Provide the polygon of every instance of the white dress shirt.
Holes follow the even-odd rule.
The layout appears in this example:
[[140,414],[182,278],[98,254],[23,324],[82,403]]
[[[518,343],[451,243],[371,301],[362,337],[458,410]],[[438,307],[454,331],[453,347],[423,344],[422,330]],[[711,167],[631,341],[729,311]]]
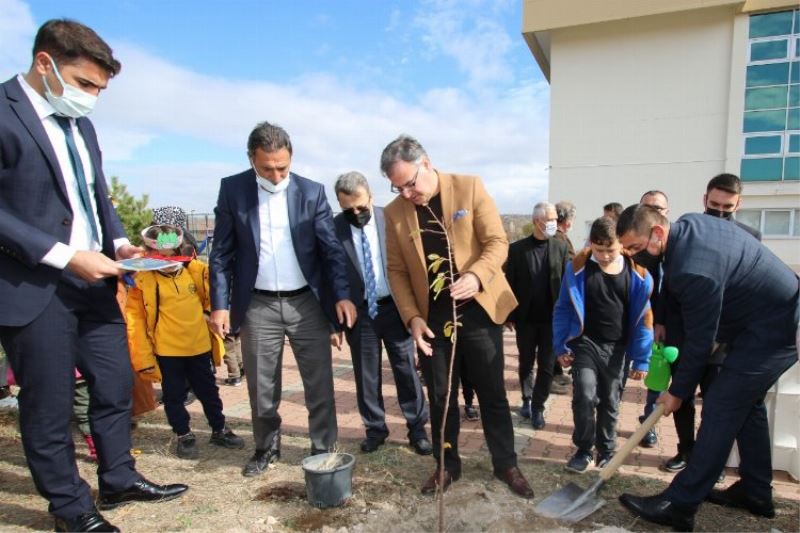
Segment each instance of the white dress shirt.
[[[299,289],[308,284],[299,265],[293,245],[288,210],[288,197],[286,188],[273,193],[269,192],[258,185],[258,190],[260,237],[258,271],[255,283],[255,289],[275,291],[289,291]],[[288,175],[286,181],[292,178]]]
[[350,224],[351,233],[361,269],[365,277],[366,273],[361,240],[365,234],[369,244],[372,261],[372,265],[376,280],[376,286],[377,298],[380,299],[390,295],[389,289],[383,265],[384,265],[375,217],[373,215],[367,224],[361,229],[357,228]]
[[[68,195],[69,204],[73,215],[69,243],[56,243],[40,262],[59,269],[64,269],[77,251],[100,251],[102,247],[101,243],[103,238],[102,229],[98,215],[94,187],[95,174],[90,155],[83,137],[73,118],[69,119],[76,145],[83,167],[90,198],[92,214],[94,216],[100,242],[94,240],[90,223],[81,200],[76,176],[71,162],[64,132],[55,119],[56,112],[50,103],[32,88],[22,75],[18,75],[18,81],[29,99],[37,115],[40,119],[54,151],[62,174]],[[115,249],[129,243],[128,238],[114,240]]]

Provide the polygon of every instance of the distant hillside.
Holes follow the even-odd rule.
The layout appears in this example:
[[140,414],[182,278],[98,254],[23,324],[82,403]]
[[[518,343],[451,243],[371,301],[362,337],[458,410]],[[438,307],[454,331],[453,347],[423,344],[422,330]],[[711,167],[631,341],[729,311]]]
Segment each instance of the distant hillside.
[[509,242],[513,242],[529,235],[532,233],[532,224],[530,215],[509,214],[501,214],[503,225],[508,237]]

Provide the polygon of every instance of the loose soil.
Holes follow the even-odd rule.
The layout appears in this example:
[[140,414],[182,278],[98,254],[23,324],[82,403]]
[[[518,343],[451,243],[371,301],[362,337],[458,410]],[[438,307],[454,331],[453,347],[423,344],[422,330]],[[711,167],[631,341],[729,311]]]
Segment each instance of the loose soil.
[[[175,442],[161,410],[145,415],[133,435],[138,470],[157,483],[184,482],[192,487],[182,499],[156,504],[137,503],[104,513],[112,523],[129,532],[176,531],[243,531],[397,532],[436,531],[436,501],[419,493],[419,487],[435,467],[431,458],[418,456],[407,446],[388,444],[369,455],[358,453],[358,442],[340,442],[340,449],[356,456],[352,498],[342,507],[318,510],[306,503],[303,473],[299,465],[308,452],[309,440],[302,436],[284,435],[281,461],[261,477],[244,479],[239,472],[253,450],[226,450],[207,445],[208,432],[197,431],[201,448],[200,460],[182,461],[172,454]],[[653,494],[665,488],[663,482],[620,473],[601,490],[608,504],[579,524],[567,525],[539,517],[532,511],[536,503],[570,481],[588,488],[597,473],[581,475],[566,473],[562,464],[528,459],[519,465],[537,493],[534,501],[523,500],[510,493],[506,486],[493,477],[489,457],[483,453],[465,457],[462,478],[446,493],[447,531],[665,531],[669,530],[634,518],[616,500],[621,493]],[[14,413],[1,413],[0,424],[0,527],[3,531],[52,530],[53,522],[44,500],[37,494],[25,462]],[[697,515],[696,531],[800,531],[800,503],[778,499],[775,520],[759,519],[746,512],[705,504]],[[85,461],[86,449],[80,437],[75,437],[81,475],[96,489],[96,466]],[[243,422],[232,427],[250,443],[249,427]]]

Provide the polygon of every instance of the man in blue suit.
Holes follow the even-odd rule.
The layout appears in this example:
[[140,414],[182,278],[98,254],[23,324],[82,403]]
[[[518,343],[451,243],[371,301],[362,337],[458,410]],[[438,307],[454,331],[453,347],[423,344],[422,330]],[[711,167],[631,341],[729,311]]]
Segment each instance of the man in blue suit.
[[[764,400],[767,391],[798,359],[796,334],[800,313],[798,276],[765,247],[743,230],[725,220],[701,214],[688,214],[672,224],[658,211],[647,206],[631,206],[619,217],[617,232],[624,247],[643,265],[663,262],[664,295],[678,305],[683,326],[683,338],[680,364],[676,366],[669,389],[658,398],[668,415],[691,398],[705,371],[715,341],[727,343],[728,353],[714,382],[704,399],[702,420],[688,465],[679,472],[663,493],[645,498],[623,493],[619,500],[633,513],[650,521],[672,526],[683,531],[692,531],[696,509],[705,500],[722,505],[743,508],[758,516],[775,517],[771,491],[772,473],[769,430]],[[725,491],[713,490],[735,440],[739,443],[741,479]]]
[[312,454],[325,452],[337,442],[337,427],[333,387],[330,333],[342,326],[352,327],[357,317],[346,275],[346,256],[335,234],[331,210],[322,185],[290,172],[292,145],[288,134],[279,126],[264,122],[255,127],[248,138],[248,154],[252,168],[222,180],[216,209],[214,245],[210,255],[212,310],[210,320],[213,328],[222,337],[241,328],[241,344],[251,406],[255,452],[243,469],[243,476],[255,476],[264,472],[270,462],[280,457],[280,427],[281,373],[284,338],[288,336],[304,385]]
[[[398,401],[407,423],[409,443],[419,455],[432,455],[432,447],[425,428],[428,418],[422,387],[415,368],[414,344],[402,321],[391,294],[386,271],[386,247],[383,208],[373,206],[373,199],[366,178],[358,172],[348,172],[338,177],[334,187],[339,204],[343,211],[334,218],[337,236],[341,242],[348,257],[347,273],[351,291],[351,300],[358,303],[358,320],[355,326],[346,332],[354,368],[358,408],[366,430],[366,437],[359,446],[364,453],[371,453],[383,444],[389,433],[386,423],[382,390],[382,344],[386,348],[397,391]],[[341,345],[341,332],[334,337],[335,345]]]
[[100,508],[111,508],[133,501],[152,501],[174,498],[186,490],[186,485],[159,486],[146,481],[136,472],[130,452],[130,412],[132,397],[132,377],[124,324],[116,298],[116,276],[123,273],[113,259],[130,258],[142,251],[130,244],[111,204],[102,168],[101,155],[93,125],[85,116],[92,110],[98,95],[121,68],[107,44],[90,28],[70,20],[49,20],[38,30],[33,47],[33,62],[29,71],[0,85],[0,320],[0,336],[21,390],[19,397],[20,425],[23,445],[36,488],[49,502],[57,531],[119,531],[98,512],[89,486],[79,477],[70,427],[76,366],[88,383],[91,399],[89,414],[92,433],[97,447]]

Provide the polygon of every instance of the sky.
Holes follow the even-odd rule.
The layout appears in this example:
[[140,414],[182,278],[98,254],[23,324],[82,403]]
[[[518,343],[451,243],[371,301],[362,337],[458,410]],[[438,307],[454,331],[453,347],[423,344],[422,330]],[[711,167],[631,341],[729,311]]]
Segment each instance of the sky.
[[220,179],[247,169],[246,142],[249,132],[262,120],[281,125],[291,135],[294,151],[291,171],[324,184],[330,202],[337,208],[332,186],[338,174],[357,169],[368,178],[378,206],[392,200],[388,182],[379,172],[379,158],[383,147],[403,132],[419,139],[437,170],[482,176],[501,213],[529,214],[535,202],[547,199],[549,88],[521,35],[521,3],[517,0],[217,0],[116,0],[108,3],[95,0],[0,0],[0,80],[5,80],[30,68],[32,40],[39,26],[50,18],[68,17],[88,25],[110,44],[123,69],[102,94],[92,115],[100,139],[106,176],[118,176],[134,195],[149,194],[149,206],[180,205],[188,211],[211,212],[216,202]]

